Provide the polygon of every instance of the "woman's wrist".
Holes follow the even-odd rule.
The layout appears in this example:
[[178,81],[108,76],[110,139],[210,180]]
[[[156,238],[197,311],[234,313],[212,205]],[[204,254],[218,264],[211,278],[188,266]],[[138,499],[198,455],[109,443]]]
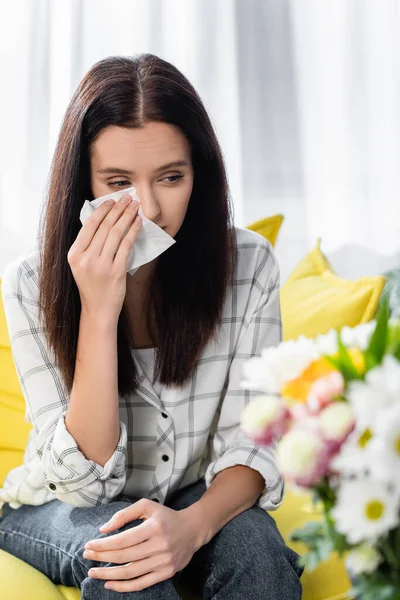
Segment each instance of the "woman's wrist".
[[206,544],[212,539],[216,532],[211,521],[207,515],[201,502],[202,501],[198,501],[181,511],[187,517],[192,533],[192,537],[196,550],[196,551]]
[[118,321],[118,316],[112,315],[106,313],[102,313],[90,311],[88,309],[82,308],[81,313],[81,324],[86,325],[91,328],[95,328],[97,331],[101,331],[105,333],[110,332],[114,333],[117,331]]

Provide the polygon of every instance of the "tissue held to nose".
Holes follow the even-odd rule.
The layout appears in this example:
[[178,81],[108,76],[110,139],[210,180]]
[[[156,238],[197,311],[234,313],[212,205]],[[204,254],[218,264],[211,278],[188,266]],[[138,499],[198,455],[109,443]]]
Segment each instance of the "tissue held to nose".
[[[127,271],[131,276],[136,272],[139,267],[150,262],[169,248],[176,243],[172,237],[150,220],[145,217],[140,206],[139,206],[139,214],[142,219],[142,227],[130,253],[127,263]],[[80,220],[83,224],[90,215],[104,202],[110,199],[117,201],[125,194],[129,194],[133,200],[140,202],[135,186],[133,186],[122,191],[109,194],[95,199],[91,201],[85,200],[80,213]]]

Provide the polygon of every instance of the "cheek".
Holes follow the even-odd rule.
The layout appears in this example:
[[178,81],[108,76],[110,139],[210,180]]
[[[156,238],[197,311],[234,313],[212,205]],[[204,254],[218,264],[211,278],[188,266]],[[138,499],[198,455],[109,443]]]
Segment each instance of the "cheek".
[[179,190],[175,190],[175,194],[168,194],[168,196],[163,199],[162,211],[167,221],[179,224],[182,222],[185,216],[190,199],[192,189],[192,185],[183,187]]

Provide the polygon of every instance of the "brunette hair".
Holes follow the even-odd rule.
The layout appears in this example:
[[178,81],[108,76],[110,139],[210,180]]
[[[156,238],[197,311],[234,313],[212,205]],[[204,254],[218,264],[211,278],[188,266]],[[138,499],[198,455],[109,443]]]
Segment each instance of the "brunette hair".
[[[200,97],[187,79],[176,67],[155,55],[143,54],[131,57],[115,56],[100,61],[93,66],[78,85],[64,117],[50,171],[46,201],[39,231],[40,264],[39,275],[39,306],[47,338],[69,391],[73,386],[81,307],[79,292],[67,259],[67,254],[81,227],[79,216],[84,199],[93,199],[90,184],[90,147],[104,128],[111,126],[134,128],[155,121],[176,125],[189,141],[194,171],[193,188],[184,222],[175,237],[176,243],[160,256],[150,284],[150,298],[153,303],[159,337],[155,375],[163,385],[182,385],[188,380],[204,347],[218,331],[228,288],[234,275],[236,260],[236,240],[229,192],[222,153],[211,123]],[[137,373],[131,352],[134,342],[124,306],[118,320],[118,393],[126,398],[137,386]]]

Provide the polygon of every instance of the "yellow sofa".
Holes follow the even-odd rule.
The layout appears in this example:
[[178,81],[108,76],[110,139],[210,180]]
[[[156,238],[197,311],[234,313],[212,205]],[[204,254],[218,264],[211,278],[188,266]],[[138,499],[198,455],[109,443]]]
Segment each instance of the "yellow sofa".
[[[24,450],[31,425],[24,421],[24,401],[11,354],[9,339],[3,308],[0,300],[0,488],[8,470],[22,463]],[[1,596],[2,600],[21,600],[22,598],[32,600],[79,600],[80,594],[78,589],[55,585],[45,576],[27,564],[4,551],[0,550]],[[342,560],[333,557],[328,561],[322,564],[312,573],[305,572],[302,578],[304,600],[347,600],[348,596],[345,592],[351,587]],[[312,507],[309,497],[305,495],[294,495],[289,491],[281,508],[272,514],[286,540],[293,529],[300,527],[308,520],[320,518],[318,511]],[[300,553],[304,550],[300,544],[288,542],[293,549]],[[189,593],[181,591],[187,600],[193,598]]]

